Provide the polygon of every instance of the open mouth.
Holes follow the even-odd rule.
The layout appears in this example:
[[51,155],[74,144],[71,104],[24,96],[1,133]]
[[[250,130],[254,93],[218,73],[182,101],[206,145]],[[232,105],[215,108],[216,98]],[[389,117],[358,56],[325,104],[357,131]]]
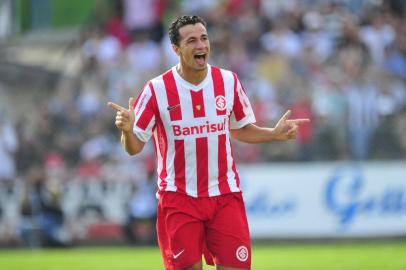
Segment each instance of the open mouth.
[[196,61],[199,65],[204,65],[206,61],[207,54],[205,53],[198,53],[194,55],[194,57]]

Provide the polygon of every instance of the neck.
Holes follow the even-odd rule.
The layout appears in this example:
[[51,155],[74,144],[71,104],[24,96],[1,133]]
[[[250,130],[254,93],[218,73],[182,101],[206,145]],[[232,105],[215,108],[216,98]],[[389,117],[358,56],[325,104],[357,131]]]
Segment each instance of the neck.
[[176,67],[179,74],[183,79],[190,83],[194,85],[197,85],[201,83],[205,78],[208,72],[208,68],[207,67],[201,70],[192,69],[187,67],[183,64],[181,63]]

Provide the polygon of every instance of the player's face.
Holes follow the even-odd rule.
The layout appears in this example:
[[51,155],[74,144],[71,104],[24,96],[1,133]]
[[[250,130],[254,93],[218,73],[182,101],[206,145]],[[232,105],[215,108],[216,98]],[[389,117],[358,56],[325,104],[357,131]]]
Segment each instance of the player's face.
[[184,26],[179,29],[180,38],[179,46],[173,45],[175,51],[179,57],[182,65],[193,70],[199,71],[203,70],[207,68],[208,59],[210,51],[210,45],[206,29],[202,23],[198,23],[193,25],[192,24]]

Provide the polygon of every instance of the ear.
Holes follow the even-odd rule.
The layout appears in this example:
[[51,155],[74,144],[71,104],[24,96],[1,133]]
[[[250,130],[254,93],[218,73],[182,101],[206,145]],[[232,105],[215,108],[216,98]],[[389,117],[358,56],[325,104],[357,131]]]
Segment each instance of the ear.
[[179,56],[180,52],[180,47],[175,44],[172,44],[172,48],[175,53]]

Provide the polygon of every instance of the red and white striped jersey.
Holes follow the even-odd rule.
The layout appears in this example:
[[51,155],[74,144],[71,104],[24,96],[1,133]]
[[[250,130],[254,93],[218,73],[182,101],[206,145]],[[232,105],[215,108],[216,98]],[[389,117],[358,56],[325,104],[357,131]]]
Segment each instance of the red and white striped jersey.
[[138,97],[134,105],[135,117],[133,132],[141,141],[146,142],[153,136],[157,159],[158,187],[160,191],[176,191],[195,197],[210,197],[228,193],[241,191],[239,177],[233,157],[230,139],[230,129],[237,129],[255,121],[255,117],[248,99],[240,82],[235,73],[209,65],[207,77],[198,85],[193,85],[182,78],[178,73],[175,67],[148,82]]

